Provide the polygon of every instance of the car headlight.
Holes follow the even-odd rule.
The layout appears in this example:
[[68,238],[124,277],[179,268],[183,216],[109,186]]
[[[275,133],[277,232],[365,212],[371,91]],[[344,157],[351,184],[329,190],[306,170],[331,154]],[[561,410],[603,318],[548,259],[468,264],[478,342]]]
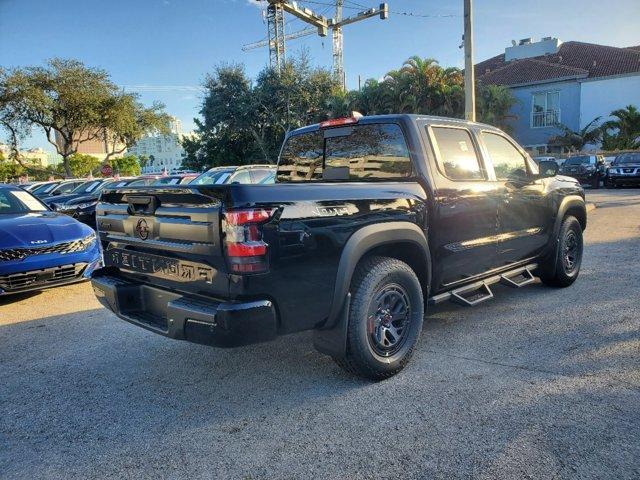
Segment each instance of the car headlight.
[[90,208],[96,206],[98,202],[96,201],[90,201],[92,202],[87,202],[78,204],[71,206],[70,207],[70,208],[85,209]]
[[586,167],[586,171],[595,171],[596,167],[591,165],[590,165]]
[[86,249],[90,247],[94,244],[96,240],[96,236],[95,232],[92,232],[92,233],[85,237],[80,240],[81,246],[82,244],[83,249]]

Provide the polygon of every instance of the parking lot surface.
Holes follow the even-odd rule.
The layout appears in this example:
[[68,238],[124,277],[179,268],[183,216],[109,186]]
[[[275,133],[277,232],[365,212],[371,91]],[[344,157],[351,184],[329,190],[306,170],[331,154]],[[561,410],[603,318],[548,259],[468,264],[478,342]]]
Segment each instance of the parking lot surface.
[[598,207],[590,213],[581,278],[569,289],[555,290],[538,284],[518,290],[496,287],[496,299],[471,309],[449,304],[429,309],[421,342],[410,365],[400,375],[378,384],[345,375],[331,360],[313,350],[309,333],[281,338],[276,342],[226,351],[167,339],[125,323],[100,307],[86,283],[38,293],[0,299],[0,478],[402,478],[640,478],[640,192],[636,190],[600,190],[587,195]]

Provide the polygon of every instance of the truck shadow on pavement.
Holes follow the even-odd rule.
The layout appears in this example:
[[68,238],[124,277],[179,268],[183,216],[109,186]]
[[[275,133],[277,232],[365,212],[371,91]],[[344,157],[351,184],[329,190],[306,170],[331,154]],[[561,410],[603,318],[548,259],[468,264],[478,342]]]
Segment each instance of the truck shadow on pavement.
[[[538,283],[520,290],[497,287],[495,300],[473,309],[447,304],[429,310],[422,337],[411,364],[399,375],[377,385],[347,376],[327,357],[314,352],[310,333],[287,336],[272,342],[227,351],[166,339],[130,325],[101,309],[0,326],[0,381],[2,385],[0,428],[0,471],[9,477],[37,477],[138,476],[202,476],[203,471],[229,478],[243,471],[256,477],[301,477],[312,464],[323,469],[334,452],[343,475],[360,467],[392,475],[387,459],[376,457],[381,447],[398,456],[404,477],[462,476],[521,477],[526,473],[541,478],[592,476],[606,478],[614,470],[619,478],[632,477],[640,450],[636,434],[640,427],[639,322],[635,304],[627,296],[640,281],[639,269],[618,269],[615,278],[598,263],[609,254],[614,268],[619,249],[637,249],[639,241],[591,246],[580,279],[569,289],[553,290]],[[196,458],[207,458],[206,471]]]

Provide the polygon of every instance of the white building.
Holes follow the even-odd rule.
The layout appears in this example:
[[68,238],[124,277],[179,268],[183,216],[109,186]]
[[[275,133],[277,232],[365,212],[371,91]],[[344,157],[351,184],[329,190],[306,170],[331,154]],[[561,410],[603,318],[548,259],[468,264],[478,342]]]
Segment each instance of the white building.
[[[47,167],[50,162],[50,153],[45,150],[41,148],[33,148],[25,150],[20,150],[19,154],[22,159],[26,161],[31,161],[42,167]],[[3,155],[5,159],[8,159],[12,153],[10,146],[6,144],[0,142],[0,151]]]
[[169,172],[177,171],[181,169],[182,162],[184,155],[184,150],[181,144],[182,139],[187,135],[183,134],[181,122],[178,118],[172,118],[170,126],[170,133],[166,135],[156,134],[145,137],[140,140],[133,146],[129,150],[129,152],[139,157],[144,156],[148,158],[147,164],[142,169],[142,173],[161,173],[165,168]]

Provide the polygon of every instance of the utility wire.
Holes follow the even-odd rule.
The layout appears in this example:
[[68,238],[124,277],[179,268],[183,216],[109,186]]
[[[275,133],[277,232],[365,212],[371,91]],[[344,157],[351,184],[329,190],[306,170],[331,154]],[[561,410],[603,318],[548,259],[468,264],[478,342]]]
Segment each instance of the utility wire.
[[[389,12],[398,15],[410,17],[421,18],[451,18],[462,17],[462,15],[456,14],[424,14],[412,12],[403,11],[389,10]],[[364,5],[349,1],[352,6],[348,5],[343,5],[343,8],[352,10],[369,9],[374,7]],[[335,7],[335,4],[330,4],[323,2],[315,0],[303,0],[304,3],[327,6],[331,7]]]

